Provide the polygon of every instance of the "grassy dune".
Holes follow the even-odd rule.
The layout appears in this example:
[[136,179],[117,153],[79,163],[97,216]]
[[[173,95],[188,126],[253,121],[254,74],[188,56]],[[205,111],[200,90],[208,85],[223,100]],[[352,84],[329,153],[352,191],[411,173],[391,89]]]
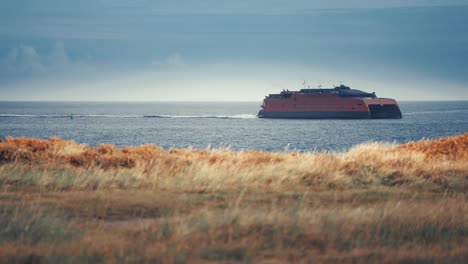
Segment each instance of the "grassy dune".
[[467,193],[468,171],[468,133],[460,136],[402,144],[370,143],[359,145],[344,153],[274,153],[251,151],[173,149],[165,150],[152,145],[121,148],[110,145],[101,145],[95,148],[56,138],[45,140],[22,138],[8,138],[0,143],[0,262],[96,262],[201,263],[209,262],[242,263],[370,263],[466,263],[468,259]]

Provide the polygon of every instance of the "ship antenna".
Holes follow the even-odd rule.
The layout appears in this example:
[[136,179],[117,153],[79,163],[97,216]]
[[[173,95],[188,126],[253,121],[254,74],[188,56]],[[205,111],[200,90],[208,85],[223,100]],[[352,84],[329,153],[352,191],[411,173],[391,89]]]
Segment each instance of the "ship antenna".
[[304,89],[306,85],[306,83],[305,79],[302,84],[303,86]]

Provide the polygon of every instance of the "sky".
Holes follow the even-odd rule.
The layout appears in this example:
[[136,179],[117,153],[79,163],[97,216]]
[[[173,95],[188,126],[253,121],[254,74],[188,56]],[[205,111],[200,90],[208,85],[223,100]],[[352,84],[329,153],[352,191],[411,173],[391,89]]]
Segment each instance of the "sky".
[[330,87],[343,83],[355,88],[402,100],[468,100],[468,0],[338,0],[314,1],[252,0],[248,1],[202,0],[161,1],[157,0],[0,0],[0,100],[91,101],[261,101],[266,94],[278,92],[283,89],[296,90],[301,88],[304,81],[311,87]]

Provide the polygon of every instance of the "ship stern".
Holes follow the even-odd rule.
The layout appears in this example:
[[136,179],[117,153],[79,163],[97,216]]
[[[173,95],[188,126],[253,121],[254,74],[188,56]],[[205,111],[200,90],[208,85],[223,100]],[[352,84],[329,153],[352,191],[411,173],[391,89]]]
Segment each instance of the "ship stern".
[[389,99],[377,98],[375,99],[368,99],[364,100],[369,110],[371,119],[400,119],[402,118],[402,114],[398,104],[395,99]]

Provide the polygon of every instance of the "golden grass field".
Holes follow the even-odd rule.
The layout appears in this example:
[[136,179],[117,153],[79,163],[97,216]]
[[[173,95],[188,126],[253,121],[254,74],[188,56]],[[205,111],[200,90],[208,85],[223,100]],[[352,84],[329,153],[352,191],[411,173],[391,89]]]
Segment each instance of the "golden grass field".
[[226,149],[175,149],[165,150],[153,145],[119,148],[112,145],[101,145],[95,148],[56,138],[45,140],[22,138],[8,138],[0,143],[0,263],[114,263],[118,262],[169,263],[459,263],[468,263],[468,133],[459,136],[401,144],[366,143],[341,153],[324,152],[310,153],[291,152],[273,153],[258,151],[233,151]]

